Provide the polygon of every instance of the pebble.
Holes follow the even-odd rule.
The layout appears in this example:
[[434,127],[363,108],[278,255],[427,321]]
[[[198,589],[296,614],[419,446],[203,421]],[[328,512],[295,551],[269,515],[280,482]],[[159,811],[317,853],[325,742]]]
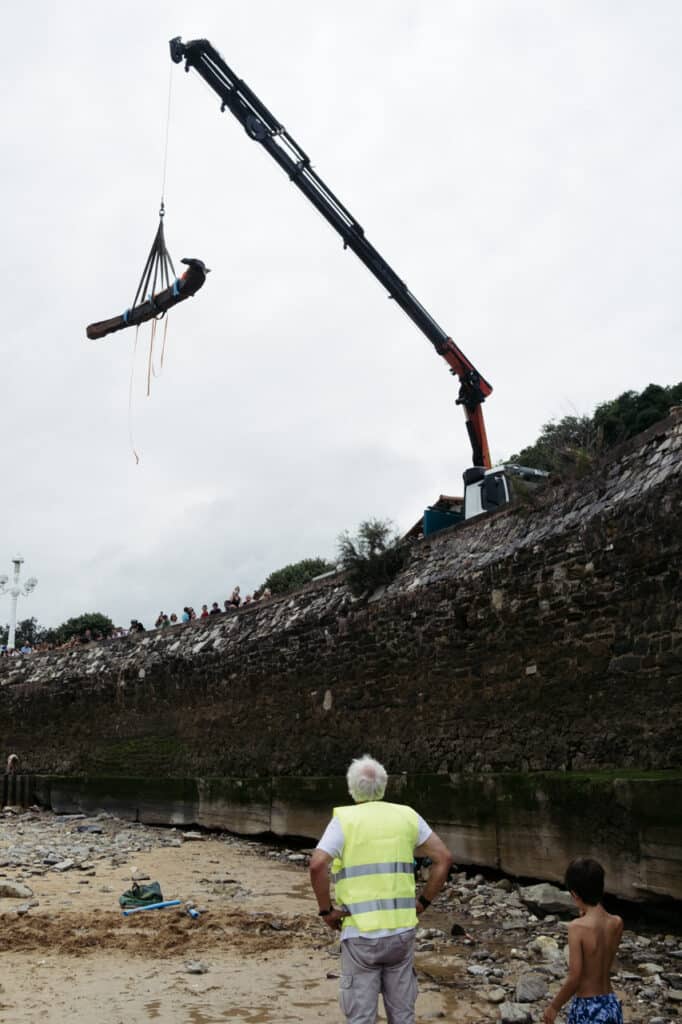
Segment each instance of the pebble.
[[500,1007],[500,1021],[504,1024],[530,1024],[532,1019],[531,1014],[525,1005],[508,1002],[503,1002]]
[[0,881],[0,898],[17,898],[21,899],[33,896],[33,891],[27,886],[21,883],[8,881]]
[[487,1001],[493,1004],[499,1004],[505,1001],[506,995],[504,988],[497,986],[493,986],[484,991],[484,996]]
[[27,902],[21,904],[16,907],[16,911],[19,916],[23,916],[29,912],[33,907],[39,906],[39,902],[36,898]]
[[524,1003],[535,1002],[545,996],[548,991],[547,981],[540,974],[528,973],[520,976],[516,984],[515,997],[517,1003]]
[[202,833],[195,831],[190,831],[186,832],[183,832],[182,835],[183,840],[190,841],[201,841],[206,839],[206,836]]
[[522,902],[533,910],[537,909],[545,913],[577,913],[571,894],[549,883],[538,883],[540,884],[519,888],[519,896]]
[[549,936],[539,935],[528,944],[528,950],[534,955],[539,958],[547,961],[556,960],[561,956],[561,952],[555,939]]
[[418,928],[415,934],[416,941],[422,940],[437,939],[445,940],[445,932],[435,928]]
[[207,964],[202,961],[189,961],[185,963],[185,972],[194,975],[201,975],[207,973],[209,969]]

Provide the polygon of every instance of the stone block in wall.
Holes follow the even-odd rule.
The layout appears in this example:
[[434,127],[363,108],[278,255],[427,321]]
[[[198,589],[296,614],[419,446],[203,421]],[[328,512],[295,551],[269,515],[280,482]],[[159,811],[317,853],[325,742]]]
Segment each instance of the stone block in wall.
[[79,813],[94,814],[105,811],[127,820],[138,820],[147,824],[183,826],[196,823],[199,809],[198,788],[196,779],[101,777],[77,776],[73,777],[51,777],[50,782],[50,807],[57,813]]
[[472,776],[462,774],[414,775],[391,776],[386,797],[414,807],[455,853],[456,860],[464,863],[497,866],[496,791],[494,776]]
[[269,778],[238,779],[232,778],[213,777],[198,779],[199,806],[196,823],[207,828],[227,829],[242,834],[260,834],[271,831],[271,782]]
[[502,775],[496,776],[499,867],[507,873],[562,881],[568,861],[579,856],[596,856],[605,868],[608,891],[633,900],[654,895],[664,895],[682,898],[682,778],[659,775],[620,777],[615,773],[589,773],[568,772],[560,774]]
[[308,778],[277,777],[272,780],[271,829],[277,835],[299,835],[319,838],[332,815],[333,807],[346,805],[352,802],[347,790],[345,779],[336,777]]
[[632,817],[637,823],[640,856],[639,861],[639,876],[632,884],[638,896],[663,895],[682,900],[682,778],[668,778],[662,777],[646,779],[620,780],[615,784],[622,794],[622,799],[626,800]]

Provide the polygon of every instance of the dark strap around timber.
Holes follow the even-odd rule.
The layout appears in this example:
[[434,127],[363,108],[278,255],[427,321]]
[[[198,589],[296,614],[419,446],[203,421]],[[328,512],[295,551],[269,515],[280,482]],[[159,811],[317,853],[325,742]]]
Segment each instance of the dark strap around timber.
[[134,306],[119,316],[91,324],[86,329],[87,337],[91,339],[99,339],[107,335],[131,326],[135,326],[155,318],[159,318],[175,305],[196,293],[204,284],[206,277],[206,270],[199,266],[190,265],[185,273],[171,285],[141,304]]

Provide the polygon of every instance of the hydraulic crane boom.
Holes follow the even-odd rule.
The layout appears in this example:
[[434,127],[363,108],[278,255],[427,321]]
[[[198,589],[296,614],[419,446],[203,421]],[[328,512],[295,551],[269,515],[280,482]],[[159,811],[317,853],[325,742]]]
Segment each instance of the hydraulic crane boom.
[[475,466],[490,468],[491,464],[481,404],[492,391],[491,386],[419,302],[393,270],[366,238],[363,229],[313,169],[307,155],[253,92],[229,67],[208,40],[196,40],[185,43],[178,37],[170,41],[171,58],[176,64],[185,60],[185,71],[193,67],[221,99],[221,110],[229,109],[252,139],[260,144],[288,175],[292,181],[340,235],[346,248],[350,248],[387,290],[389,295],[404,311],[426,336],[461,382],[457,402],[463,406]]

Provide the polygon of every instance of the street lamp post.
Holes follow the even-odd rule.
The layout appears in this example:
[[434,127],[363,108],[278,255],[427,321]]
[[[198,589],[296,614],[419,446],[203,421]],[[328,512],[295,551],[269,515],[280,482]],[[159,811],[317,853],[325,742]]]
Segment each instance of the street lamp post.
[[8,649],[14,649],[15,642],[17,615],[17,602],[19,596],[28,596],[35,588],[38,582],[35,577],[29,577],[22,586],[20,582],[20,570],[24,559],[17,555],[12,559],[13,567],[13,579],[10,585],[6,574],[0,575],[0,595],[9,594],[11,598],[11,607],[9,627]]

